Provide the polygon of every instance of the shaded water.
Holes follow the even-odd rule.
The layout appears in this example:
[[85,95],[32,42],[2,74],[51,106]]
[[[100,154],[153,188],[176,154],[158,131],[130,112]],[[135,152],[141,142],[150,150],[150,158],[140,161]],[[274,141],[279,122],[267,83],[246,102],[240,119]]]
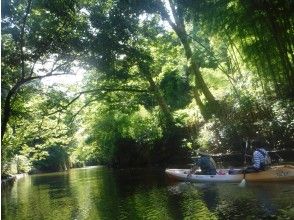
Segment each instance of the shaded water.
[[74,169],[67,172],[36,175],[26,177],[17,181],[12,188],[2,191],[2,219],[73,219],[182,219],[277,219],[292,219],[294,209],[294,182],[280,183],[248,184],[245,188],[241,188],[236,184],[198,184],[171,182],[164,174],[164,170],[146,169],[136,169],[114,170],[102,167],[91,167],[84,169]]

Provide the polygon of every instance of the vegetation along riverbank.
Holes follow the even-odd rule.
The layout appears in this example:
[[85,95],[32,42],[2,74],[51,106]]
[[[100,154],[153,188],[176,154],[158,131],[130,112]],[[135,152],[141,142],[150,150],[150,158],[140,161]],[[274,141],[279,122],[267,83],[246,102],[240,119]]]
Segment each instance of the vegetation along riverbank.
[[214,154],[244,154],[245,142],[259,136],[264,140],[265,148],[270,151],[292,152],[294,144],[294,80],[293,1],[235,1],[231,0],[203,1],[127,1],[123,0],[107,1],[35,1],[2,1],[1,114],[1,177],[26,172],[39,172],[60,171],[82,166],[99,164],[117,168],[157,166],[167,167],[173,164],[188,164],[194,151],[201,147]]

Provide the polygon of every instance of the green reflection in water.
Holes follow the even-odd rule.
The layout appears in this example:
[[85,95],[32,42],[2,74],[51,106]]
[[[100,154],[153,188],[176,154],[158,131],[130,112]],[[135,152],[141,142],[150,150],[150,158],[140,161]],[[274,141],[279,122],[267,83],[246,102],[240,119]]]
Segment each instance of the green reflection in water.
[[121,178],[111,170],[103,168],[95,168],[93,169],[78,169],[69,171],[69,172],[30,176],[20,180],[9,190],[2,194],[2,215],[3,219],[174,219],[169,216],[169,212],[167,204],[168,196],[166,192],[166,187],[152,186],[158,180],[154,177],[153,181],[145,187],[146,179],[136,180],[136,175],[134,175],[135,180],[127,174]]
[[121,219],[146,219],[150,220],[181,219],[279,219],[288,218],[292,215],[288,210],[293,210],[293,199],[294,185],[290,184],[248,184],[245,188],[241,188],[236,184],[212,184],[168,183],[163,171],[153,170],[138,170],[134,169],[124,170],[113,170],[101,167],[96,168],[76,169],[67,172],[28,176],[17,181],[12,188],[2,191],[2,219],[38,219],[100,219],[104,220]]
[[70,186],[71,194],[75,201],[71,208],[71,219],[87,219],[91,216],[98,216],[98,213],[95,207],[94,199],[96,195],[99,195],[101,188],[102,182],[100,178],[98,178],[101,171],[101,169],[77,169],[75,170],[71,170],[69,175],[70,179]]
[[109,173],[102,173],[102,179],[105,184],[103,184],[103,189],[100,195],[100,200],[97,200],[96,204],[99,211],[99,218],[102,219],[166,219],[172,219],[168,213],[167,203],[168,197],[167,193],[163,193],[165,190],[165,188],[155,187],[150,187],[150,179],[147,180],[148,187],[144,187],[144,182],[146,179],[137,180],[135,175],[131,178],[132,174],[126,174],[120,177],[119,179],[117,175],[109,175]]
[[[10,192],[2,192],[2,216],[6,219],[53,219],[60,216],[60,219],[67,219],[70,215],[70,210],[66,208],[62,210],[62,215],[59,215],[60,210],[59,208],[61,203],[63,206],[68,204],[72,200],[68,200],[63,194],[66,193],[66,188],[56,188],[55,186],[58,181],[58,186],[62,181],[62,185],[68,184],[67,180],[67,176],[61,175],[52,176],[48,175],[45,175],[39,178],[35,176],[30,176],[22,179],[16,182],[12,188]],[[3,202],[3,198],[5,198],[5,202]]]
[[192,185],[188,185],[183,194],[182,208],[184,215],[184,219],[217,219],[217,218],[214,214],[214,213],[209,210],[205,201],[201,195],[203,193],[200,193],[198,189]]
[[127,207],[133,207],[133,213],[132,211],[130,215],[128,215],[126,219],[172,219],[169,213],[167,205],[167,201],[168,199],[166,194],[163,194],[161,189],[158,189],[154,188],[147,192],[143,192],[143,191],[135,193],[134,195],[129,197],[127,200]]

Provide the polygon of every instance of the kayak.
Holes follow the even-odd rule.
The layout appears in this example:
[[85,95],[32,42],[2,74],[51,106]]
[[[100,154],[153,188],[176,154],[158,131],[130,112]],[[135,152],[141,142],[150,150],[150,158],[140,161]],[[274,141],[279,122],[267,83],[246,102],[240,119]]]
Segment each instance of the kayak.
[[[242,171],[239,169],[234,169],[234,173],[238,174],[229,174],[229,169],[221,169],[217,170],[217,175],[203,175],[195,173],[195,174],[188,175],[190,170],[188,169],[166,169],[165,171],[168,176],[175,179],[180,181],[199,182],[241,182],[244,176],[242,173],[237,173]],[[278,166],[270,166],[267,170],[254,173],[246,173],[245,177],[246,181],[251,182],[274,181],[289,181],[294,180],[294,165],[280,165]]]

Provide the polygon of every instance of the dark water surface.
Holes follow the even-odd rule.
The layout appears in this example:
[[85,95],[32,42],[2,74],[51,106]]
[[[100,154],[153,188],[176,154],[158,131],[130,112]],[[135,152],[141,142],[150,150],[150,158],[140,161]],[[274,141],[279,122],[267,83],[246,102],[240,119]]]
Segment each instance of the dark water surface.
[[22,219],[36,220],[45,219],[120,219],[244,219],[292,219],[294,211],[294,182],[280,183],[270,183],[248,184],[245,188],[241,188],[236,184],[198,184],[173,182],[165,176],[164,170],[152,169],[136,169],[114,170],[102,167],[91,167],[83,169],[74,169],[66,172],[36,175],[29,176],[19,180],[9,189],[2,190],[2,219],[11,219],[15,220]]

